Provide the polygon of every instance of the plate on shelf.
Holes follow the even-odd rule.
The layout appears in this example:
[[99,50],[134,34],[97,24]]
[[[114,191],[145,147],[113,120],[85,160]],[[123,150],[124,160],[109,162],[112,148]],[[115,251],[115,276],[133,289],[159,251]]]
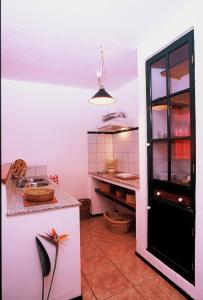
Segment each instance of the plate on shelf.
[[113,177],[126,180],[138,179],[139,177],[133,174],[127,173],[117,173],[117,174],[113,176]]

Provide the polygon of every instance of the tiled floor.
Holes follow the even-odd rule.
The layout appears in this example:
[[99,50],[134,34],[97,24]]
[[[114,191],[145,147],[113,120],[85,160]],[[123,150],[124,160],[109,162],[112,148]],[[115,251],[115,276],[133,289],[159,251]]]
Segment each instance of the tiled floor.
[[135,300],[139,299],[162,300],[181,300],[186,299],[175,289],[140,259],[135,254],[135,231],[133,230],[127,234],[115,234],[110,232],[105,226],[103,216],[99,216],[84,220],[81,221],[81,251],[82,281],[82,290],[83,300],[107,299],[112,300]]

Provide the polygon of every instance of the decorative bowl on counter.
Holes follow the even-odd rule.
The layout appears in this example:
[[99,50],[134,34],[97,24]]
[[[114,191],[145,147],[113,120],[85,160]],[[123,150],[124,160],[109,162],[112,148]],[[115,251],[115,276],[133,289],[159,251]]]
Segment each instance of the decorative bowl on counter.
[[25,188],[24,191],[24,196],[23,194],[24,199],[29,201],[36,202],[43,202],[47,201],[47,202],[52,200],[54,196],[54,189],[47,188],[31,187],[29,188]]

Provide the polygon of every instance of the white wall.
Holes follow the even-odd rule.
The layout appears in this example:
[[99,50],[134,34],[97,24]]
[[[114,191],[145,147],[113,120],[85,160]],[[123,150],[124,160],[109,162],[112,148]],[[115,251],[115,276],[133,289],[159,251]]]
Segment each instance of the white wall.
[[[119,111],[126,113],[127,117],[127,122],[129,122],[129,125],[134,127],[138,126],[139,107],[138,96],[139,98],[138,89],[138,80],[136,79],[127,84],[121,88],[113,92],[112,95],[117,100],[114,105],[110,106],[111,110],[110,112]],[[125,119],[122,120],[125,122]]]
[[[202,87],[203,53],[203,44],[202,37],[203,23],[200,17],[200,1],[191,1],[191,4],[184,8],[181,13],[173,19],[170,19],[168,24],[166,24],[151,36],[152,37],[141,44],[138,48],[138,67],[139,89],[139,106],[140,112],[139,116],[140,148],[140,198],[137,202],[136,210],[137,218],[136,228],[137,238],[137,251],[158,269],[195,299],[199,300],[203,299],[203,236],[202,232],[203,224],[202,213],[203,209],[202,192],[203,164],[203,157],[202,159],[203,147],[202,135],[203,129],[202,114],[203,108],[202,95],[203,91]],[[195,74],[196,78],[195,82],[196,94],[196,166],[196,233],[195,262],[196,266],[195,271],[196,280],[195,287],[162,263],[152,255],[146,251],[147,241],[147,161],[146,138],[146,93],[145,70],[145,61],[151,56],[165,47],[194,26],[195,33]]]
[[[88,196],[87,187],[88,160],[87,143],[87,131],[97,129],[101,122],[102,116],[110,111],[124,110],[132,119],[137,112],[134,100],[137,98],[137,83],[134,81],[114,93],[117,100],[115,104],[107,106],[103,105],[98,106],[89,104],[88,100],[96,92],[91,90],[27,82],[7,80],[2,80],[2,163],[8,162],[12,162],[19,158],[24,159],[28,165],[47,165],[48,175],[58,175],[60,186],[74,196],[79,198]],[[137,125],[132,120],[132,126]]]
[[23,159],[30,165],[48,165],[48,174],[58,174],[59,178],[59,182],[63,189],[77,197],[87,197],[87,174],[88,170],[87,151],[87,130],[92,129],[105,108],[88,104],[88,100],[94,93],[94,91],[42,84],[18,81],[2,80],[2,163],[8,162],[12,162],[19,158]]

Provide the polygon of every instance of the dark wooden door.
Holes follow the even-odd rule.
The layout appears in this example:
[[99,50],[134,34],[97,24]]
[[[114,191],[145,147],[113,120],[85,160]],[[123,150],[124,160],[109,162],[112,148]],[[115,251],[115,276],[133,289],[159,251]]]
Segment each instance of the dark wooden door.
[[193,277],[194,269],[193,261],[194,249],[194,216],[192,211],[187,209],[183,209],[182,207],[178,207],[173,204],[163,202],[162,200],[152,199],[150,202],[149,210],[148,243],[148,250],[154,254],[158,257],[164,262],[182,275],[186,278],[189,279]]
[[195,107],[194,74],[194,32],[191,31],[152,57],[146,62],[147,100],[147,141],[148,149],[147,153],[148,157],[148,203],[149,207],[148,218],[148,245],[147,250],[158,258],[171,268],[189,281],[195,283],[194,273],[195,221]]

